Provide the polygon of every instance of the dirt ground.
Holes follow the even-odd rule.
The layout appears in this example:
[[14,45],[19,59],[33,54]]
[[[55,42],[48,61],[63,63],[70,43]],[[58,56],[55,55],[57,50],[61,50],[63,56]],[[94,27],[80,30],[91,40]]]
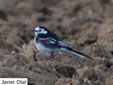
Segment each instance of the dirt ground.
[[[27,77],[29,80],[29,85],[113,85],[113,0],[0,0],[0,77],[5,78],[5,77],[18,78],[22,78]],[[36,57],[37,61],[34,58],[33,45],[34,45],[33,41],[34,35],[31,30],[38,26],[44,26],[46,27],[55,33],[66,43],[70,45],[74,49],[84,53],[88,55],[93,58],[93,60],[89,59],[84,60],[77,56],[71,53],[63,53],[55,55],[54,58],[48,58],[44,55],[41,54],[37,51]]]

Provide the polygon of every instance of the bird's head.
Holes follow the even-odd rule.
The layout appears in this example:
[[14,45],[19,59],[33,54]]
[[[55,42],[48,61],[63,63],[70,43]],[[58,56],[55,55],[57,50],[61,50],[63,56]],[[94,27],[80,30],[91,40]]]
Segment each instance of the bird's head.
[[39,35],[40,34],[47,34],[48,33],[48,29],[45,27],[39,26],[35,28],[36,29],[31,31],[35,32],[35,36]]

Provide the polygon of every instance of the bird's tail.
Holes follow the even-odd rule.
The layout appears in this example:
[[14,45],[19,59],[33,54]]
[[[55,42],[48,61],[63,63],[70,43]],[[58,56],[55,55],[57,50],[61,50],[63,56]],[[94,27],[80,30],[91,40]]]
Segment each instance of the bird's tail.
[[86,57],[92,59],[92,58],[87,55],[84,54],[78,51],[76,51],[72,49],[69,47],[65,47],[64,49],[71,52],[80,57],[84,59]]

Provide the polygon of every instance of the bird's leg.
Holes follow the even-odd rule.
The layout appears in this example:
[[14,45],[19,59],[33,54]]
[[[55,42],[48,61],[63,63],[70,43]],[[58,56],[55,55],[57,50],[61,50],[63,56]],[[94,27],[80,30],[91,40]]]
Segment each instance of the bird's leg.
[[54,52],[51,52],[50,57],[53,58],[54,56]]
[[36,54],[37,53],[33,50],[34,55],[33,56],[35,61],[37,61]]
[[54,57],[54,52],[51,52],[50,56],[50,60],[48,61],[52,62]]

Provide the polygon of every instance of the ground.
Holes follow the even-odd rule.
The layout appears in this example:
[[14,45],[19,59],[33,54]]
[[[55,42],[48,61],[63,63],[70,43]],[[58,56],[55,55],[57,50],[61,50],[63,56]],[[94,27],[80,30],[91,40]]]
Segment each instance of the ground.
[[[29,85],[113,85],[113,0],[17,0],[0,0],[0,77],[10,77],[14,78],[15,77],[27,77],[29,80]],[[39,51],[34,48],[33,37],[34,39],[34,33],[30,32],[37,26],[46,26],[50,30],[56,34],[66,43],[71,47],[76,50],[84,53],[90,56],[94,60],[88,59],[83,59],[71,53],[63,53],[57,54],[52,58],[48,58],[44,55],[40,54]],[[35,56],[33,49],[37,52]],[[36,58],[34,60],[34,55]]]

